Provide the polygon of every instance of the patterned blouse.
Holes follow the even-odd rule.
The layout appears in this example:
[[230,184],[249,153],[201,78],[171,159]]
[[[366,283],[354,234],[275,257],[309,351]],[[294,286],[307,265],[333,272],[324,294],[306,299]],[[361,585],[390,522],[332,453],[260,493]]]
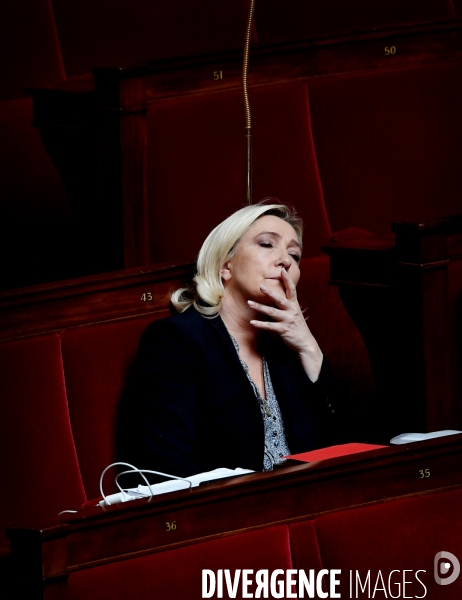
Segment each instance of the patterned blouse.
[[282,457],[290,454],[290,452],[285,435],[283,421],[279,406],[272,384],[269,369],[265,357],[262,358],[263,373],[266,398],[263,398],[258,387],[250,376],[248,366],[241,358],[239,352],[239,346],[234,337],[230,335],[242,366],[254,391],[257,400],[259,404],[264,424],[265,444],[264,448],[263,467],[263,471],[272,471],[275,464],[280,464],[286,460]]

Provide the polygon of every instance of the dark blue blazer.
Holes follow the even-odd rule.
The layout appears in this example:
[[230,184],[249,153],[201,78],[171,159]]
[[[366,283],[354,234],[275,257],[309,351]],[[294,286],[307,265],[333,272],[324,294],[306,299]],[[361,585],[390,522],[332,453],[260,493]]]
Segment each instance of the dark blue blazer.
[[[192,307],[183,313],[151,323],[143,333],[122,414],[121,432],[125,442],[120,458],[138,466],[181,476],[185,476],[221,467],[263,470],[264,430],[260,407],[221,318],[206,319]],[[312,383],[303,370],[299,357],[277,338],[265,333],[263,348],[268,364],[273,385],[282,413],[286,437],[292,454],[339,442],[338,420],[339,404],[336,380],[324,359],[319,381]]]

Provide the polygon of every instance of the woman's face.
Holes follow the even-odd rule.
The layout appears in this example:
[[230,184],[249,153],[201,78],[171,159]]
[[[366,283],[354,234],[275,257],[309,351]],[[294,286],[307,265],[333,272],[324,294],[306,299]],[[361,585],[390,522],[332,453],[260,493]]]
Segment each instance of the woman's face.
[[286,269],[293,282],[296,286],[300,276],[299,263],[301,256],[301,251],[295,230],[288,223],[276,216],[268,215],[257,219],[250,229],[242,237],[237,247],[234,255],[224,266],[221,272],[226,294],[232,294],[236,300],[244,301],[251,300],[268,303],[268,297],[261,292],[262,285],[271,290],[285,294],[285,288],[281,274],[282,267]]

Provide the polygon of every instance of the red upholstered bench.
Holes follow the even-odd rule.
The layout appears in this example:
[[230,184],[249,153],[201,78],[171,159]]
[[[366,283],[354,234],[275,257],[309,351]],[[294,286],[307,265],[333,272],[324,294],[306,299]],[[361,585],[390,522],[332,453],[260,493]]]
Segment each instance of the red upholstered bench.
[[[61,510],[78,508],[85,500],[98,495],[98,479],[103,468],[115,458],[115,415],[127,372],[133,360],[141,331],[156,316],[152,314],[123,320],[71,328],[58,333],[0,343],[0,360],[4,374],[0,381],[0,394],[5,404],[0,432],[0,466],[8,486],[0,501],[2,526],[35,526],[52,521]],[[96,597],[104,586],[112,598],[140,598],[151,592],[162,598],[201,597],[201,569],[308,569],[333,568],[350,569],[432,568],[427,563],[440,549],[461,554],[459,508],[462,498],[462,491],[451,493],[435,494],[327,515],[314,520],[290,526],[291,549],[286,526],[282,526],[195,544],[174,550],[101,565],[71,573],[65,588],[69,598],[81,600]],[[315,315],[320,309],[315,303],[335,302],[336,289],[328,286],[314,293],[325,267],[323,258],[309,260],[300,291]],[[317,318],[318,334],[329,340],[329,328],[335,326],[327,319]],[[5,555],[8,546],[4,535],[1,542]],[[337,326],[343,317],[337,315]]]
[[[39,132],[33,125],[33,112],[32,99],[26,96],[25,87],[55,85],[66,79],[50,0],[37,0],[33,2],[20,1],[5,3],[1,7],[0,30],[0,160],[2,167],[0,173],[0,248],[2,277],[0,289],[12,288],[34,283],[40,276],[44,280],[57,276],[59,268],[69,269],[70,225],[71,216],[64,186],[45,148]],[[55,253],[58,246],[62,252]]]
[[[103,469],[116,459],[116,417],[118,405],[130,367],[134,359],[141,331],[159,314],[166,315],[163,311],[97,324],[82,325],[35,337],[0,342],[0,363],[2,367],[0,394],[4,406],[0,428],[0,465],[7,490],[0,498],[1,555],[8,556],[8,542],[4,533],[6,527],[39,527],[54,522],[60,510],[77,510],[85,501],[99,496],[99,478]],[[367,355],[361,339],[342,305],[337,289],[328,285],[328,259],[322,256],[304,259],[299,293],[302,305],[306,306],[310,316],[310,324],[334,367],[351,385],[368,386],[358,371],[369,369]],[[110,570],[88,571],[71,579],[72,585],[90,586],[91,577],[107,576]],[[145,563],[161,565],[164,559],[152,557]]]
[[[462,490],[436,493],[388,502],[367,507],[333,513],[305,522],[294,524],[289,527],[295,568],[307,569],[312,563],[312,549],[309,544],[315,529],[322,567],[326,569],[342,569],[340,590],[342,597],[371,597],[379,577],[378,587],[382,586],[379,570],[384,581],[388,597],[398,597],[398,581],[401,587],[401,597],[405,597],[403,590],[403,577],[410,582],[406,584],[406,597],[423,597],[425,592],[422,582],[427,589],[426,598],[460,599],[462,592],[462,577],[458,577],[455,582],[444,587],[437,584],[434,577],[434,561],[436,554],[442,551],[449,552],[462,561],[462,522],[460,515],[462,504]],[[370,572],[371,595],[356,595],[356,571],[364,587],[368,571]],[[350,570],[352,574],[352,596],[350,596]],[[377,591],[375,597],[385,597],[384,592]],[[420,570],[418,577],[422,583],[417,580],[415,574]],[[391,586],[389,595],[389,576]]]
[[20,0],[2,5],[0,24],[0,71],[1,75],[0,102],[22,99],[26,97],[24,90],[25,86],[54,85],[65,79],[65,74],[53,12],[52,3],[48,0],[37,0],[32,3],[25,0]]
[[[143,600],[147,598],[156,598],[156,600],[193,600],[202,598],[202,569],[208,569],[217,574],[218,569],[229,569],[233,581],[236,569],[253,569],[253,581],[257,570],[266,569],[271,572],[277,569],[287,570],[292,568],[292,562],[289,535],[287,526],[278,526],[200,543],[174,550],[145,556],[81,571],[71,575],[67,584],[68,595],[64,598],[71,600],[98,600],[103,597],[113,600]],[[312,535],[310,539],[305,540],[307,547],[316,546],[316,536]],[[223,583],[223,598],[228,598],[225,583]],[[237,597],[242,597],[242,588],[240,580]],[[253,594],[254,585],[248,589]]]
[[[168,260],[189,261],[196,256],[202,242],[214,226],[244,204],[245,170],[241,167],[244,150],[242,97],[240,92],[226,90],[213,94],[181,96],[148,104],[146,120],[146,132],[149,142],[146,177],[149,195],[150,255],[154,261]],[[309,100],[306,85],[302,83],[284,83],[250,89],[253,124],[253,197],[255,202],[267,196],[274,196],[296,207],[305,222],[304,256],[308,257],[321,255],[320,246],[328,242],[331,232],[324,204],[311,131]],[[171,235],[173,220],[176,236]]]
[[460,210],[460,191],[462,184],[462,173],[458,165],[462,150],[462,125],[458,118],[462,97],[461,60],[436,64],[432,63],[368,70],[312,79],[308,83],[313,136],[326,208],[332,230],[337,231],[353,226],[381,234],[388,233],[391,221],[411,219],[425,220],[429,216],[458,214]]
[[53,520],[62,509],[77,508],[86,498],[80,472],[69,416],[61,351],[60,335],[54,334],[36,338],[0,344],[0,362],[2,369],[0,380],[0,396],[2,400],[2,416],[0,430],[0,466],[3,482],[0,504],[1,525],[0,546],[7,547],[5,526],[33,524]]
[[118,67],[178,56],[187,56],[209,52],[218,52],[242,47],[247,11],[247,0],[223,0],[218,3],[211,0],[191,0],[187,2],[146,2],[142,0],[83,0],[78,6],[62,0],[53,0],[53,8],[62,48],[63,60],[67,73],[71,77],[88,73],[96,66],[113,66]]
[[[3,403],[3,421],[0,427],[0,466],[8,482],[9,492],[0,498],[1,513],[2,544],[6,546],[5,527],[39,522],[56,516],[61,510],[79,508],[84,501],[99,496],[99,478],[103,469],[116,459],[116,418],[118,406],[130,367],[133,362],[141,332],[157,316],[153,313],[131,318],[64,329],[57,333],[0,343],[0,362],[4,375],[0,380],[0,393]],[[303,260],[299,294],[301,303],[309,313],[309,324],[334,368],[346,383],[353,395],[366,395],[373,387],[367,354],[362,340],[344,308],[336,288],[328,285],[328,257],[316,257]]]
[[0,595],[7,593],[9,578],[9,543],[5,534],[6,527],[40,527],[57,521],[58,513],[64,510],[76,510],[88,499],[99,495],[99,477],[104,467],[116,460],[115,429],[117,407],[128,371],[134,359],[141,332],[156,316],[150,315],[93,326],[84,326],[45,335],[0,343],[0,397],[2,401],[2,417],[0,427],[0,468],[4,483],[0,497]]
[[84,327],[68,329],[61,334],[63,359],[69,409],[70,419],[84,487],[88,500],[99,496],[99,478],[104,468],[116,460],[116,424],[118,407],[130,367],[133,363],[141,333],[155,317],[150,315],[131,319]]
[[99,477],[105,466],[115,460],[115,415],[128,370],[133,361],[141,331],[156,317],[150,315],[96,326],[79,327],[56,334],[5,342],[0,345],[2,416],[0,431],[0,468],[6,484],[0,498],[1,531],[0,546],[7,548],[5,527],[35,525],[55,519],[61,510],[78,509],[85,500],[99,495],[98,487]]

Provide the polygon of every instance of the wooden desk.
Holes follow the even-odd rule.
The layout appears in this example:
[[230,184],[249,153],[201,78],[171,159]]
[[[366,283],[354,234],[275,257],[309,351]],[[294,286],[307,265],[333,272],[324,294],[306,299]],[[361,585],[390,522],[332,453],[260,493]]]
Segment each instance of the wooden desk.
[[[66,584],[67,578],[79,570],[178,547],[214,538],[277,524],[306,520],[326,513],[445,490],[457,489],[462,486],[462,434],[418,443],[393,447],[316,463],[288,466],[269,473],[260,473],[223,481],[184,491],[106,508],[88,508],[64,522],[57,522],[41,528],[9,528],[13,564],[21,581],[28,582],[34,591],[33,597],[44,598]],[[176,523],[176,528],[169,531],[166,523]]]

